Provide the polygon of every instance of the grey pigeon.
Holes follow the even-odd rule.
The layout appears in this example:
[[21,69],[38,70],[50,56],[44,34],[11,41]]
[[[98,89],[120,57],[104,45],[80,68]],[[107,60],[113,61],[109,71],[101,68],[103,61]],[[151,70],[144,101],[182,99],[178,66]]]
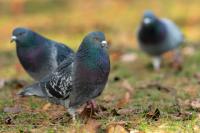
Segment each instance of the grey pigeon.
[[182,32],[179,29],[171,20],[164,18],[161,19],[155,16],[152,11],[146,11],[143,16],[142,21],[138,29],[137,35],[137,39],[140,47],[143,51],[152,56],[153,56],[153,61],[154,69],[158,70],[160,68],[161,60],[161,56],[166,52],[173,50],[175,50],[177,56],[179,55],[178,50],[177,48],[183,43],[184,39]]
[[110,62],[108,52],[108,46],[103,33],[101,32],[91,32],[84,38],[76,54],[72,55],[61,63],[56,70],[35,84],[27,87],[20,92],[19,93],[20,95],[25,96],[31,95],[38,96],[44,98],[53,103],[60,104],[68,108],[68,112],[72,115],[73,119],[75,119],[75,110],[81,105],[93,99],[101,94],[107,82],[110,69]]
[[67,58],[72,54],[74,53],[72,49],[71,49],[65,45],[46,38],[31,30],[26,28],[15,28],[12,34],[12,38],[11,42],[14,41],[16,42],[16,50],[18,58],[23,67],[26,71],[32,78],[36,80],[40,80],[48,74],[57,68],[61,62]]

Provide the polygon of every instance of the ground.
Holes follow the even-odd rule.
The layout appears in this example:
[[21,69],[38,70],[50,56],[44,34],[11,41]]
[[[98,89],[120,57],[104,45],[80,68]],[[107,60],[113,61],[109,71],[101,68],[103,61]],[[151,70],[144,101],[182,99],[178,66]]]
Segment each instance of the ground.
[[[200,132],[200,90],[200,55],[199,38],[200,34],[199,25],[200,16],[197,13],[199,8],[198,1],[191,3],[185,2],[163,1],[159,1],[155,3],[149,3],[129,1],[123,2],[104,1],[100,3],[92,1],[86,4],[78,0],[70,5],[61,0],[56,4],[52,1],[48,3],[36,1],[28,1],[24,12],[22,10],[13,8],[19,12],[15,15],[5,7],[9,5],[9,2],[3,1],[1,5],[1,9],[4,13],[3,18],[0,22],[3,26],[1,30],[0,51],[0,132],[61,132],[65,131],[70,132],[126,132],[130,131],[135,132]],[[34,82],[25,72],[18,61],[15,51],[15,44],[10,44],[9,41],[12,29],[17,26],[26,26],[48,37],[62,42],[66,42],[70,47],[76,50],[85,34],[90,31],[96,29],[104,31],[111,45],[110,51],[111,65],[111,71],[107,85],[101,96],[97,98],[98,109],[92,112],[86,110],[83,114],[79,114],[76,123],[72,121],[64,108],[58,105],[50,104],[42,99],[31,97],[19,97],[16,94],[21,88]],[[136,43],[134,33],[139,22],[143,10],[148,8],[153,9],[156,7],[157,15],[171,17],[180,27],[184,33],[186,38],[186,43],[180,48],[183,58],[182,69],[172,66],[171,61],[171,53],[165,55],[163,64],[161,70],[158,72],[153,71],[151,64],[151,58],[138,49]],[[66,14],[61,15],[61,9],[66,9]],[[52,10],[44,7],[47,6]],[[186,8],[189,11],[185,12]]]

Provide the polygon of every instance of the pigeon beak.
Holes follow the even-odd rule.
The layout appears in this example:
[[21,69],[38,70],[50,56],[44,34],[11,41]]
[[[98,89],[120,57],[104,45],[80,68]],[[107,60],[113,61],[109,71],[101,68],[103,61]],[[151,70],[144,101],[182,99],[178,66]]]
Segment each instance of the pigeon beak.
[[109,47],[107,41],[106,42],[105,40],[101,42],[101,46],[107,48],[108,50]]
[[143,23],[147,25],[151,23],[153,21],[149,18],[144,18]]
[[11,43],[17,40],[17,37],[16,36],[12,36],[11,39],[10,43],[11,41]]

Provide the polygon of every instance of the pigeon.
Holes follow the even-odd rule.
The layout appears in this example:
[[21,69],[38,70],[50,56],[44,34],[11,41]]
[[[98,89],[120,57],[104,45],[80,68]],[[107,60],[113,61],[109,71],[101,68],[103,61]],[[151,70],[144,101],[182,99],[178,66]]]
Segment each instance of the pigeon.
[[58,67],[61,63],[63,61],[67,58],[72,54],[74,54],[73,50],[71,49],[65,45],[46,38],[39,34],[26,28],[19,28],[21,27],[14,29],[12,34],[11,41],[11,42],[15,41],[16,43],[16,50],[18,58],[21,64],[26,71],[34,80],[38,81],[40,80]]
[[107,82],[110,70],[110,61],[108,51],[108,45],[105,38],[104,33],[100,32],[91,32],[86,35],[81,44],[77,52],[71,55],[67,58],[60,64],[56,70],[49,74],[40,81],[21,90],[18,94],[22,96],[36,96],[47,99],[48,101],[53,103],[62,105],[66,108],[68,108],[68,112],[72,117],[75,121],[75,114],[77,108],[100,95],[105,87]]
[[160,68],[161,61],[162,57],[161,56],[166,52],[174,50],[175,53],[177,58],[174,58],[178,60],[179,52],[178,47],[184,42],[184,38],[182,33],[180,30],[171,20],[164,18],[161,19],[155,16],[153,12],[148,10],[148,11],[145,12],[140,25],[137,32],[137,38],[139,45],[142,50],[148,54],[153,57],[153,65],[155,70],[159,70]]

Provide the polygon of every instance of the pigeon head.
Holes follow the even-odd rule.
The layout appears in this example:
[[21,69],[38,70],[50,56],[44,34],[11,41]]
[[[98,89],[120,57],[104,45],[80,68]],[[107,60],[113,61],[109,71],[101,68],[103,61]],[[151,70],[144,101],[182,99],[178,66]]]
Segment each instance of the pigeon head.
[[84,38],[82,43],[80,47],[80,49],[87,48],[89,49],[90,48],[94,50],[98,50],[101,49],[105,51],[109,50],[108,49],[108,45],[104,35],[104,33],[100,32],[92,32],[90,33]]
[[142,22],[143,26],[146,26],[147,27],[152,25],[156,23],[158,20],[157,18],[152,11],[148,10],[147,12],[146,10],[143,16]]
[[18,28],[14,29],[12,34],[11,41],[12,42],[14,42],[15,41],[17,45],[26,46],[30,45],[31,44],[30,41],[32,41],[34,36],[33,37],[34,33],[35,32],[30,31],[29,29],[23,28]]

